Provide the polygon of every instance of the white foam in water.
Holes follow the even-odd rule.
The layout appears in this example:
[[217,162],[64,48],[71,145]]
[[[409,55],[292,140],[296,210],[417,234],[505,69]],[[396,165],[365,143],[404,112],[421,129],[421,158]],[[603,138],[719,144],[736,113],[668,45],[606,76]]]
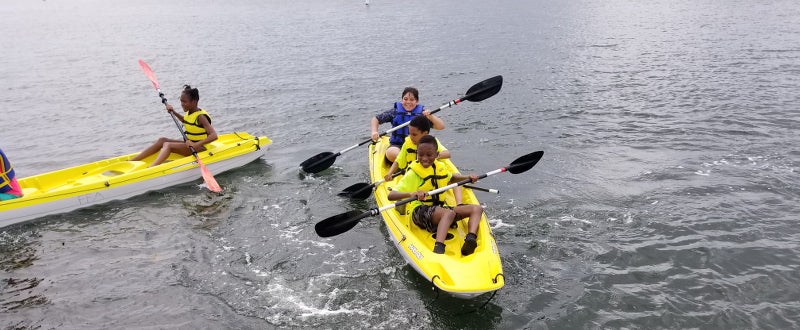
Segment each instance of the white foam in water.
[[330,243],[312,240],[311,240],[307,242],[318,247],[329,248],[334,248],[335,246],[335,245]]
[[[282,300],[279,306],[284,306],[295,314],[300,318],[306,318],[318,316],[327,316],[345,314],[354,314],[369,315],[363,310],[342,308],[334,309],[319,308],[310,306],[301,300],[302,295],[296,295],[295,291],[281,284],[272,282],[268,287],[266,291],[260,290],[255,290],[258,295],[265,293],[272,297]],[[328,295],[327,301],[333,301],[339,293],[339,288],[334,288],[332,292]],[[280,323],[281,313],[274,316],[271,322]],[[276,305],[263,307],[270,310]],[[326,302],[326,307],[329,305]]]
[[571,215],[567,215],[559,218],[559,221],[565,222],[570,221],[576,221],[581,222],[587,224],[592,224],[592,222],[588,220],[582,219],[577,218]]
[[[261,269],[253,269],[252,272],[257,276],[262,277],[266,277],[271,275],[270,272],[264,271],[259,270]],[[249,266],[249,263],[248,264]]]
[[488,220],[490,227],[490,228],[495,229],[503,227],[516,227],[516,225],[512,224],[508,224],[504,223],[501,219],[490,219]]
[[300,226],[293,226],[286,229],[284,229],[280,231],[281,233],[280,237],[283,239],[287,239],[292,238],[296,236],[303,230]]

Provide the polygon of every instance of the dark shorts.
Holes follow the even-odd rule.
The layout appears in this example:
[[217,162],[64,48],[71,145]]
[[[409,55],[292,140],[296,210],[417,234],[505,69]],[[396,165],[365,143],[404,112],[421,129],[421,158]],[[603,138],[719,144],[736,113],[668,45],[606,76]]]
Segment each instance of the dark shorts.
[[421,228],[426,229],[428,232],[435,233],[438,227],[432,221],[434,212],[438,206],[424,205],[424,204],[416,207],[412,212],[412,219],[415,224]]

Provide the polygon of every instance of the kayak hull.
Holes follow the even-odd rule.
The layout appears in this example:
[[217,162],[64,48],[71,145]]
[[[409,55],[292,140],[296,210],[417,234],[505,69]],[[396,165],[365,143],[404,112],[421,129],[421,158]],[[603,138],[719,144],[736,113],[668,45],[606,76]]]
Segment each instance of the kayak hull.
[[[202,176],[194,156],[184,157],[173,153],[163,164],[149,168],[147,166],[156,158],[155,154],[141,161],[127,161],[137,154],[127,155],[24,178],[18,180],[24,194],[21,198],[0,202],[0,228],[28,221],[48,215],[63,213],[90,206],[128,198],[151,191],[197,180]],[[215,141],[206,146],[208,150],[198,153],[202,162],[213,175],[250,163],[263,155],[266,147],[271,141],[265,137],[254,137],[245,133],[223,134]]]
[[[409,217],[392,208],[381,213],[390,235],[393,244],[411,267],[439,289],[448,293],[457,298],[470,299],[485,293],[496,291],[504,286],[504,278],[501,261],[495,239],[484,213],[478,231],[478,246],[472,255],[462,256],[460,250],[466,236],[468,219],[458,220],[458,226],[449,230],[446,249],[445,254],[436,254],[432,252],[435,240],[432,234],[414,224]],[[385,151],[389,144],[388,138],[383,137],[379,142],[370,146],[369,155],[371,181],[376,182],[384,178],[391,165],[385,159]],[[377,204],[381,207],[395,202],[388,200],[388,193],[402,177],[398,176],[395,180],[378,185],[374,193]],[[463,188],[462,193],[462,202],[466,204],[480,204],[471,189]],[[444,195],[449,205],[455,205],[455,200],[451,190]],[[448,158],[443,161],[453,173],[459,171]]]

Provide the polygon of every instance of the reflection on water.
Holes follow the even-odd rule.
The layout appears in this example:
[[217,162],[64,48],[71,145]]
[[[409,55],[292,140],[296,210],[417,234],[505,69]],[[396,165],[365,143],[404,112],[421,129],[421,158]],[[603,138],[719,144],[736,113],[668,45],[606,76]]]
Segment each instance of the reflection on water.
[[[10,274],[26,275],[31,276],[22,271],[38,260],[35,237],[28,235],[15,236],[3,231],[0,235],[0,269],[4,274],[0,279],[0,293],[0,311],[7,312],[22,308],[34,307],[50,302],[41,289],[37,288],[44,279],[39,277],[28,277],[24,278],[14,277]],[[20,322],[13,326],[23,326],[28,322]]]

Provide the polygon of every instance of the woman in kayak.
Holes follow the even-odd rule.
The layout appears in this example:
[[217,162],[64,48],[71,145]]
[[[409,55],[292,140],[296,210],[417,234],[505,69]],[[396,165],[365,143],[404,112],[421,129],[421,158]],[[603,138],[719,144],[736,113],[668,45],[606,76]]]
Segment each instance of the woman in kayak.
[[[391,122],[393,127],[404,124],[416,116],[423,115],[431,121],[434,129],[441,130],[445,128],[444,122],[429,111],[424,109],[424,106],[419,104],[419,93],[417,89],[412,87],[406,87],[402,94],[402,102],[395,102],[393,108],[385,111],[372,118],[371,123],[371,136],[373,141],[377,141],[380,136],[378,129],[379,125],[384,123]],[[390,145],[386,152],[386,157],[388,161],[393,162],[400,151],[400,147],[404,143],[405,137],[409,135],[408,127],[404,127],[393,132],[390,138]]]
[[203,109],[198,108],[199,94],[198,90],[188,85],[184,85],[184,89],[181,94],[180,100],[181,106],[186,113],[183,117],[177,114],[171,105],[166,105],[166,110],[171,114],[183,122],[188,141],[171,139],[163,137],[136,156],[130,159],[132,161],[137,161],[145,158],[158,152],[159,154],[150,166],[151,167],[156,166],[162,163],[169,157],[170,153],[176,153],[183,156],[188,156],[192,155],[190,148],[191,147],[197,152],[206,151],[205,144],[209,143],[217,139],[217,134],[211,123],[211,119],[208,113]]
[[474,183],[478,180],[478,175],[472,174],[467,176],[456,173],[450,173],[445,164],[436,160],[438,144],[433,136],[426,135],[421,137],[417,146],[417,161],[412,162],[408,171],[388,195],[388,199],[393,201],[416,196],[418,200],[408,203],[406,209],[414,224],[432,233],[436,233],[436,241],[433,249],[434,253],[443,254],[446,248],[445,241],[448,230],[453,222],[468,217],[468,231],[461,249],[461,254],[465,256],[472,254],[477,246],[477,233],[483,209],[480,205],[470,204],[464,204],[453,207],[447,206],[441,193],[429,199],[424,199],[428,196],[427,191],[443,187],[451,183],[469,179]]
[[22,197],[22,191],[16,178],[14,168],[4,153],[0,148],[0,201],[3,201]]

